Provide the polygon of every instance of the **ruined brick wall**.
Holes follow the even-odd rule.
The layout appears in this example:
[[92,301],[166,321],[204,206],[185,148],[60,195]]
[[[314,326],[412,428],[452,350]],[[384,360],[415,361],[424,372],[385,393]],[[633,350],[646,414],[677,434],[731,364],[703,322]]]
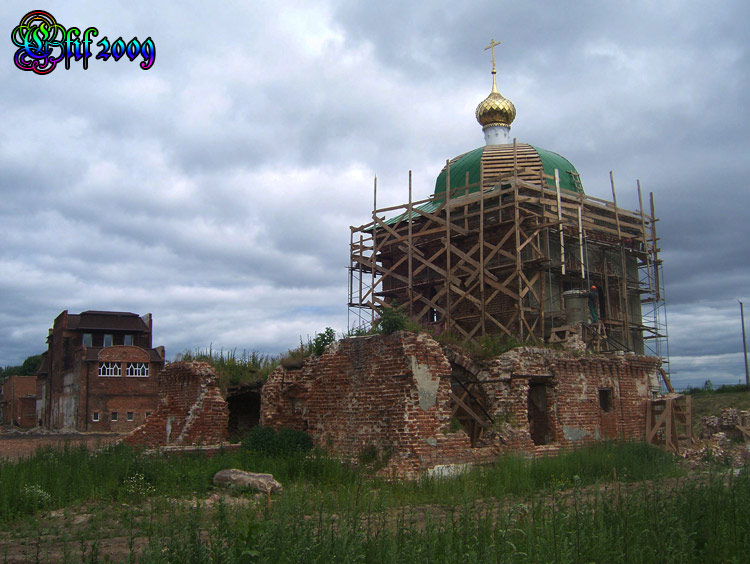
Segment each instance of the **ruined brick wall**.
[[[488,360],[477,360],[460,349],[441,346],[425,334],[398,333],[390,336],[370,336],[342,340],[320,357],[306,359],[301,369],[289,370],[279,367],[269,378],[262,390],[261,423],[275,428],[290,427],[308,432],[317,444],[352,460],[365,450],[373,449],[391,456],[385,472],[407,477],[438,465],[485,460],[506,449],[542,453],[606,438],[642,439],[644,435],[646,401],[658,386],[659,359],[629,355],[583,355],[543,348],[522,347]],[[450,432],[452,416],[456,408],[450,382],[458,379],[470,384],[482,407],[476,411],[488,415],[473,449],[467,431]]]
[[[495,439],[499,448],[537,452],[608,438],[640,440],[645,436],[646,401],[658,390],[660,358],[631,355],[576,354],[544,348],[521,347],[487,361],[478,361],[457,348],[446,348],[446,355],[452,364],[477,381],[487,400],[487,409],[494,419],[490,438]],[[543,398],[544,408],[538,406],[538,398]]]
[[449,460],[453,462],[469,462],[489,453],[471,448],[468,438],[463,432],[449,433],[450,411],[450,366],[437,343],[426,335],[398,333],[390,336],[379,335],[347,339],[333,345],[322,356],[307,358],[300,370],[289,370],[279,367],[269,378],[262,390],[261,423],[275,428],[290,427],[308,432],[316,443],[345,458],[356,459],[364,450],[373,449],[390,458],[384,472],[404,476],[414,475],[421,470]]
[[134,446],[217,444],[226,440],[228,435],[227,427],[229,414],[227,405],[220,392],[215,371],[208,363],[190,362],[176,362],[168,365],[161,373],[159,379],[159,399],[156,411],[147,418],[144,424],[134,430],[122,440]]

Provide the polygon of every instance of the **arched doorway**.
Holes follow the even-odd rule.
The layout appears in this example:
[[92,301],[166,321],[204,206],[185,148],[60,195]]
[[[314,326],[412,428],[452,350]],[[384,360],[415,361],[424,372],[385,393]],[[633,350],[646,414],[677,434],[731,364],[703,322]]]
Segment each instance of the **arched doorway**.
[[458,421],[470,439],[472,447],[480,446],[493,422],[487,408],[487,398],[481,384],[474,375],[458,365],[451,363],[452,370],[451,377],[451,408],[452,418]]

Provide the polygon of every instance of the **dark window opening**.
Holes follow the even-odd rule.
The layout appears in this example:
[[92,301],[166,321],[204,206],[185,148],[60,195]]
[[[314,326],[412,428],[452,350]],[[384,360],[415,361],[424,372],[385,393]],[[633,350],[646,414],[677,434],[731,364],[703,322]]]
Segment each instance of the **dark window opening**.
[[114,411],[115,412],[111,412],[111,421],[115,422],[116,421],[118,420],[118,412]]
[[243,391],[236,393],[229,393],[227,400],[229,411],[228,429],[231,436],[241,436],[247,433],[251,429],[259,424],[260,420],[260,409],[261,405],[260,394],[260,389],[251,391]]
[[613,394],[612,389],[599,389],[599,401],[600,407],[603,412],[609,412],[612,410],[613,402]]
[[113,335],[111,334],[104,334],[103,339],[103,347],[108,347],[113,346]]
[[123,340],[123,344],[126,346],[132,346],[133,344],[133,335],[131,334],[125,334]]
[[530,383],[528,395],[528,413],[529,429],[532,440],[535,445],[544,445],[552,443],[554,439],[552,429],[550,414],[550,403],[548,395],[548,387],[542,383]]
[[93,340],[92,335],[91,333],[84,333],[83,335],[82,342],[83,346],[88,347],[92,347]]
[[134,421],[134,412],[127,412],[127,421]]

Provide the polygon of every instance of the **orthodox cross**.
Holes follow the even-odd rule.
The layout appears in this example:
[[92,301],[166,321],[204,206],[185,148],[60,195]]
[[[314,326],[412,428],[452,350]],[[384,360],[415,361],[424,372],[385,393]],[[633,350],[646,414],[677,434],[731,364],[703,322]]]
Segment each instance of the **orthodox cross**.
[[500,40],[496,42],[493,37],[490,43],[484,50],[492,49],[491,50],[492,60],[492,69],[493,75],[495,72],[495,64],[494,51],[494,47],[501,44]]

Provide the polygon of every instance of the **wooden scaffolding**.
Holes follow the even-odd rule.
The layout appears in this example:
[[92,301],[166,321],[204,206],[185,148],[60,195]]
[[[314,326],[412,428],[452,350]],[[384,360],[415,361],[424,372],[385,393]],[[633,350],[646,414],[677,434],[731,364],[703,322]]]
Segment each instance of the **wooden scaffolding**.
[[657,326],[644,325],[639,304],[660,302],[660,269],[653,202],[649,213],[644,212],[638,183],[639,211],[619,209],[612,177],[612,202],[559,188],[561,170],[547,176],[542,169],[529,167],[523,152],[513,142],[512,161],[496,170],[480,170],[479,182],[469,183],[468,171],[461,187],[450,189],[451,162],[446,163],[446,189],[426,199],[413,201],[410,172],[407,204],[377,209],[377,180],[371,222],[350,229],[349,304],[355,326],[375,320],[379,309],[398,305],[414,319],[426,324],[434,323],[468,340],[490,333],[501,333],[529,342],[547,340],[553,328],[565,324],[561,293],[567,289],[588,289],[593,282],[600,288],[601,322],[608,336],[606,345],[609,349],[638,350],[633,340],[665,337]]
[[668,451],[679,453],[683,450],[691,448],[696,441],[692,426],[692,405],[690,395],[670,393],[648,401],[646,407],[646,442],[662,446]]

